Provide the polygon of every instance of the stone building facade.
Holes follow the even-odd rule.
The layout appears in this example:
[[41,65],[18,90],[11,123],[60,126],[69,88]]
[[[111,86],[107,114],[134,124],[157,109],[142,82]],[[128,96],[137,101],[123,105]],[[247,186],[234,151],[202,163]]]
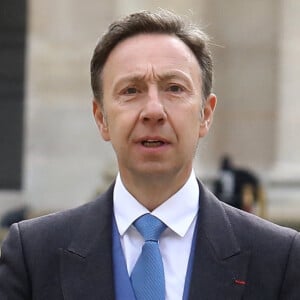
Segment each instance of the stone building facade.
[[127,1],[117,0],[108,1],[90,0],[86,1],[74,0],[28,0],[28,15],[26,69],[26,84],[24,146],[23,188],[20,192],[0,191],[1,213],[25,203],[37,211],[51,211],[69,208],[90,200],[116,172],[116,166],[111,146],[101,140],[92,117],[92,95],[89,82],[89,63],[93,49],[99,37],[108,24],[117,17],[141,9],[154,10],[159,7],[166,8],[187,16],[197,22],[213,37],[212,48],[215,64],[214,92],[218,95],[218,105],[213,126],[209,135],[201,144],[195,162],[195,168],[200,177],[208,181],[216,175],[220,157],[225,153],[232,155],[236,164],[250,168],[256,172],[264,183],[268,202],[268,215],[271,220],[300,217],[300,140],[296,137],[300,130],[300,102],[298,98],[300,83],[300,37],[298,30],[300,23],[300,2],[296,0],[228,0],[185,0],[160,1],[136,0]]

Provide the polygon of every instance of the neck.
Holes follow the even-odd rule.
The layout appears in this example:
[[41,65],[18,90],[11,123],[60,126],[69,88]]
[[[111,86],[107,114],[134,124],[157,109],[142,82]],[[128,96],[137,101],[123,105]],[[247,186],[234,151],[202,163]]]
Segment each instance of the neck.
[[184,172],[184,174],[177,174],[177,176],[150,175],[133,177],[131,176],[122,176],[121,171],[120,174],[123,183],[128,191],[145,207],[150,211],[152,211],[156,208],[162,204],[179,190],[181,189],[188,179],[190,175],[191,171],[190,169],[189,172]]

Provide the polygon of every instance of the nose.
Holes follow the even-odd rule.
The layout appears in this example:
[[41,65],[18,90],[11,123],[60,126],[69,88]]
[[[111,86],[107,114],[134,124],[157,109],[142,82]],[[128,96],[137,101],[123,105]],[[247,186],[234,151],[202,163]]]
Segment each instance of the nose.
[[156,124],[157,123],[162,123],[166,120],[167,116],[164,105],[158,90],[157,88],[153,88],[148,90],[148,95],[140,115],[140,117],[143,122]]

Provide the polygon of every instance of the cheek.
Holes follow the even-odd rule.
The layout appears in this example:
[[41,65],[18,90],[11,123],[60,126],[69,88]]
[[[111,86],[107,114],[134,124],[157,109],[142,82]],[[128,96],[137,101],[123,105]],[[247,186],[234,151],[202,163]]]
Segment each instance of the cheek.
[[188,123],[186,130],[186,134],[188,135],[191,142],[192,143],[197,144],[199,139],[201,135],[201,131],[202,125],[201,120],[199,115],[195,115],[189,119],[187,117]]
[[168,116],[169,121],[174,129],[175,130],[179,133],[190,136],[197,135],[198,135],[201,122],[201,114],[199,108],[194,106],[189,106],[188,108],[184,106],[177,106],[179,107],[174,107],[170,108],[167,110]]
[[196,143],[197,145],[200,134],[200,119],[195,117],[190,117],[186,117],[181,119],[176,119],[178,120],[176,124],[176,129],[177,134],[181,140],[183,140],[186,146],[190,145],[192,148]]
[[111,137],[117,137],[121,139],[124,136],[126,136],[130,133],[136,122],[137,116],[136,112],[130,110],[116,109],[111,109],[107,115],[107,121]]

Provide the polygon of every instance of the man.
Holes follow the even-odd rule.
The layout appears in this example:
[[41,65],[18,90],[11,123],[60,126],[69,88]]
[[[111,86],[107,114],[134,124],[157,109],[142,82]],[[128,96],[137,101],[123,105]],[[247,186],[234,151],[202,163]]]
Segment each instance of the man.
[[[216,96],[211,93],[212,73],[212,63],[205,35],[196,28],[185,24],[177,15],[164,11],[156,13],[144,12],[133,14],[111,25],[95,49],[91,64],[91,78],[94,95],[93,110],[96,121],[103,139],[112,143],[118,161],[119,173],[114,184],[98,199],[81,207],[13,225],[7,239],[3,244],[0,271],[0,299],[123,299],[210,299],[300,299],[300,235],[295,231],[277,226],[231,207],[219,201],[195,178],[192,163],[199,139],[206,135],[210,127],[216,103]],[[145,216],[150,217],[164,226],[160,237],[146,238],[140,229],[139,221]],[[150,272],[146,261],[151,255]],[[156,278],[159,283],[153,283]]]

